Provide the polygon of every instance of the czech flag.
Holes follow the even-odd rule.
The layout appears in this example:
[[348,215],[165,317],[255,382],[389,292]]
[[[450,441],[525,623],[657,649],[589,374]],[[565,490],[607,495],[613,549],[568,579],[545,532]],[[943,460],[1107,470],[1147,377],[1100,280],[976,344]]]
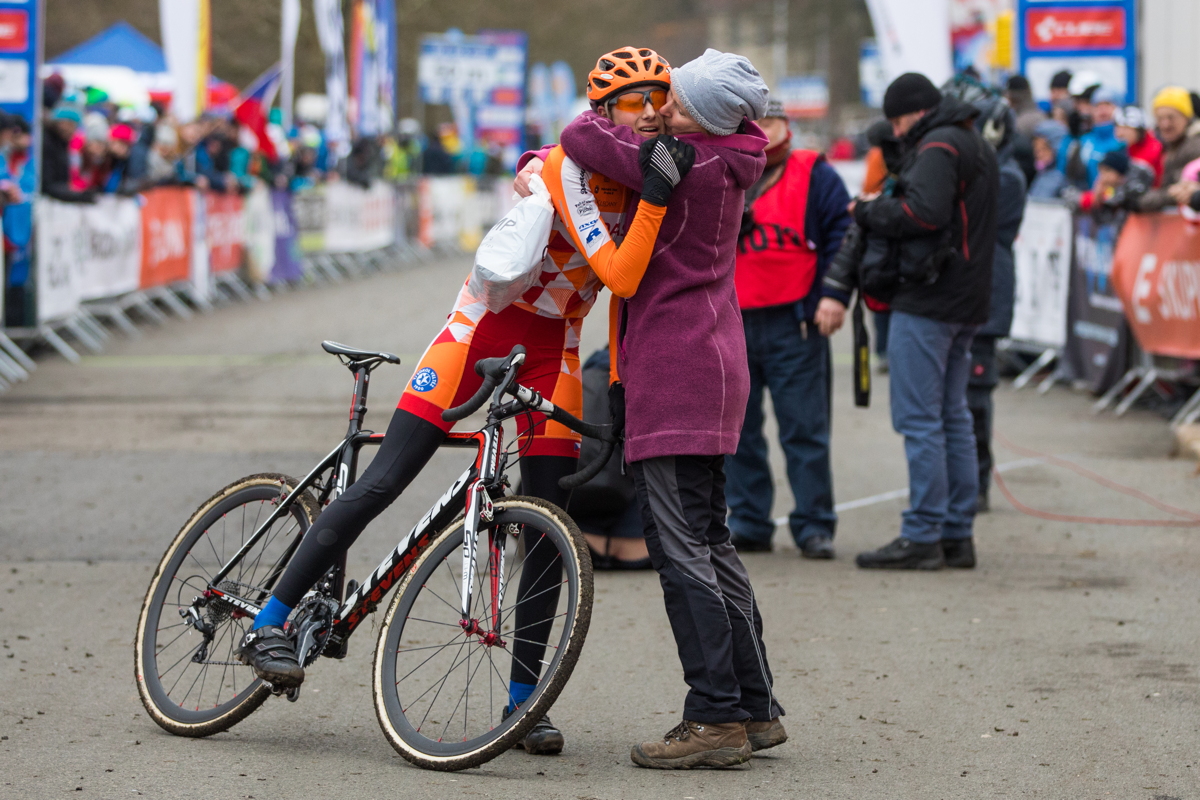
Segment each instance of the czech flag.
[[234,102],[234,117],[241,124],[247,127],[255,134],[261,152],[273,161],[279,157],[274,144],[267,133],[267,113],[274,100],[280,86],[282,77],[281,65],[277,63],[253,81]]

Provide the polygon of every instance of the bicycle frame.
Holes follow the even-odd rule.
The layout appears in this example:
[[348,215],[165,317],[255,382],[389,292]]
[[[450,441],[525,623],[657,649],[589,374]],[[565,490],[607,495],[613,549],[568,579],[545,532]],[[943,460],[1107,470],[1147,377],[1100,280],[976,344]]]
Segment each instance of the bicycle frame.
[[[481,520],[492,521],[492,494],[501,491],[503,464],[503,431],[498,420],[489,415],[488,424],[478,432],[448,433],[442,447],[476,448],[476,461],[461,474],[361,585],[347,595],[334,615],[330,642],[343,643],[376,607],[390,589],[432,542],[434,536],[452,522],[461,509],[465,509],[463,557],[462,625],[469,635],[484,634],[477,621],[470,618],[471,592],[476,576],[475,564]],[[381,444],[385,434],[362,430],[370,372],[369,368],[361,365],[356,371],[347,436],[299,482],[233,556],[210,580],[207,592],[231,604],[248,616],[255,617],[303,537],[297,537],[281,561],[281,567],[264,581],[264,593],[256,602],[217,588],[237,563],[267,534],[273,524],[284,515],[301,494],[314,486],[319,488],[318,506],[326,505],[331,495],[336,498],[356,481],[358,454],[364,446]],[[492,627],[498,633],[504,588],[502,567],[504,555],[503,537],[492,536],[488,544],[494,559],[490,587],[494,597]],[[335,598],[343,594],[345,557],[331,570],[333,582],[326,581],[320,588]],[[322,486],[321,477],[332,470],[332,475]]]

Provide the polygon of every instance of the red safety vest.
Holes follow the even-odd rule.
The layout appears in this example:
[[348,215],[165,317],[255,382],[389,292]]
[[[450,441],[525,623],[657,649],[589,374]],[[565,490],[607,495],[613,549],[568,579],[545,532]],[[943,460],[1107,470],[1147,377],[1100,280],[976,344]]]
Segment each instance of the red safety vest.
[[811,172],[821,154],[810,150],[795,150],[789,155],[783,174],[753,205],[755,228],[747,235],[740,237],[736,265],[735,282],[740,308],[751,309],[793,303],[802,299],[810,292],[817,270],[817,254],[805,233],[805,219]]

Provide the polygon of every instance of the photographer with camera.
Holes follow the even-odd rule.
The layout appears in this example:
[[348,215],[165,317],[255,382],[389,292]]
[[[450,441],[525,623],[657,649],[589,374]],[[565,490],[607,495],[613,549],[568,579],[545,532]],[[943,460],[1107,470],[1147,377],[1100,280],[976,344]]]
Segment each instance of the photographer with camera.
[[[885,93],[884,110],[903,149],[903,160],[892,196],[865,197],[852,204],[851,212],[865,235],[861,244],[848,234],[844,248],[859,247],[862,252],[857,287],[892,304],[889,335],[890,401],[894,429],[904,435],[910,480],[910,508],[904,512],[900,536],[880,549],[859,554],[855,562],[862,568],[923,569],[974,565],[973,527],[978,489],[977,463],[972,418],[967,406],[967,384],[971,368],[970,345],[975,332],[989,317],[999,181],[996,153],[973,127],[978,110],[954,97],[944,97],[925,76],[910,72],[894,80]],[[823,334],[831,333],[843,324],[848,297],[838,255],[830,270],[816,320]]]

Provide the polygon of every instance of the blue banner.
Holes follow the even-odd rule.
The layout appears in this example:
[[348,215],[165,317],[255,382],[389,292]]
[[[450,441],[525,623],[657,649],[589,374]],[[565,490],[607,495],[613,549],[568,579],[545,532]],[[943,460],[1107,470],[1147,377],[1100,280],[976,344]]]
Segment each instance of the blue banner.
[[1086,70],[1095,73],[1106,87],[1123,93],[1125,103],[1138,103],[1137,64],[1138,20],[1135,0],[1017,0],[1017,29],[1019,69],[1029,80],[1036,100],[1048,100],[1050,78],[1063,69],[1076,73]]
[[283,190],[272,190],[271,196],[274,218],[275,240],[275,262],[269,279],[269,283],[290,282],[299,281],[303,276],[303,268],[299,246],[295,212],[293,206],[291,193]]

